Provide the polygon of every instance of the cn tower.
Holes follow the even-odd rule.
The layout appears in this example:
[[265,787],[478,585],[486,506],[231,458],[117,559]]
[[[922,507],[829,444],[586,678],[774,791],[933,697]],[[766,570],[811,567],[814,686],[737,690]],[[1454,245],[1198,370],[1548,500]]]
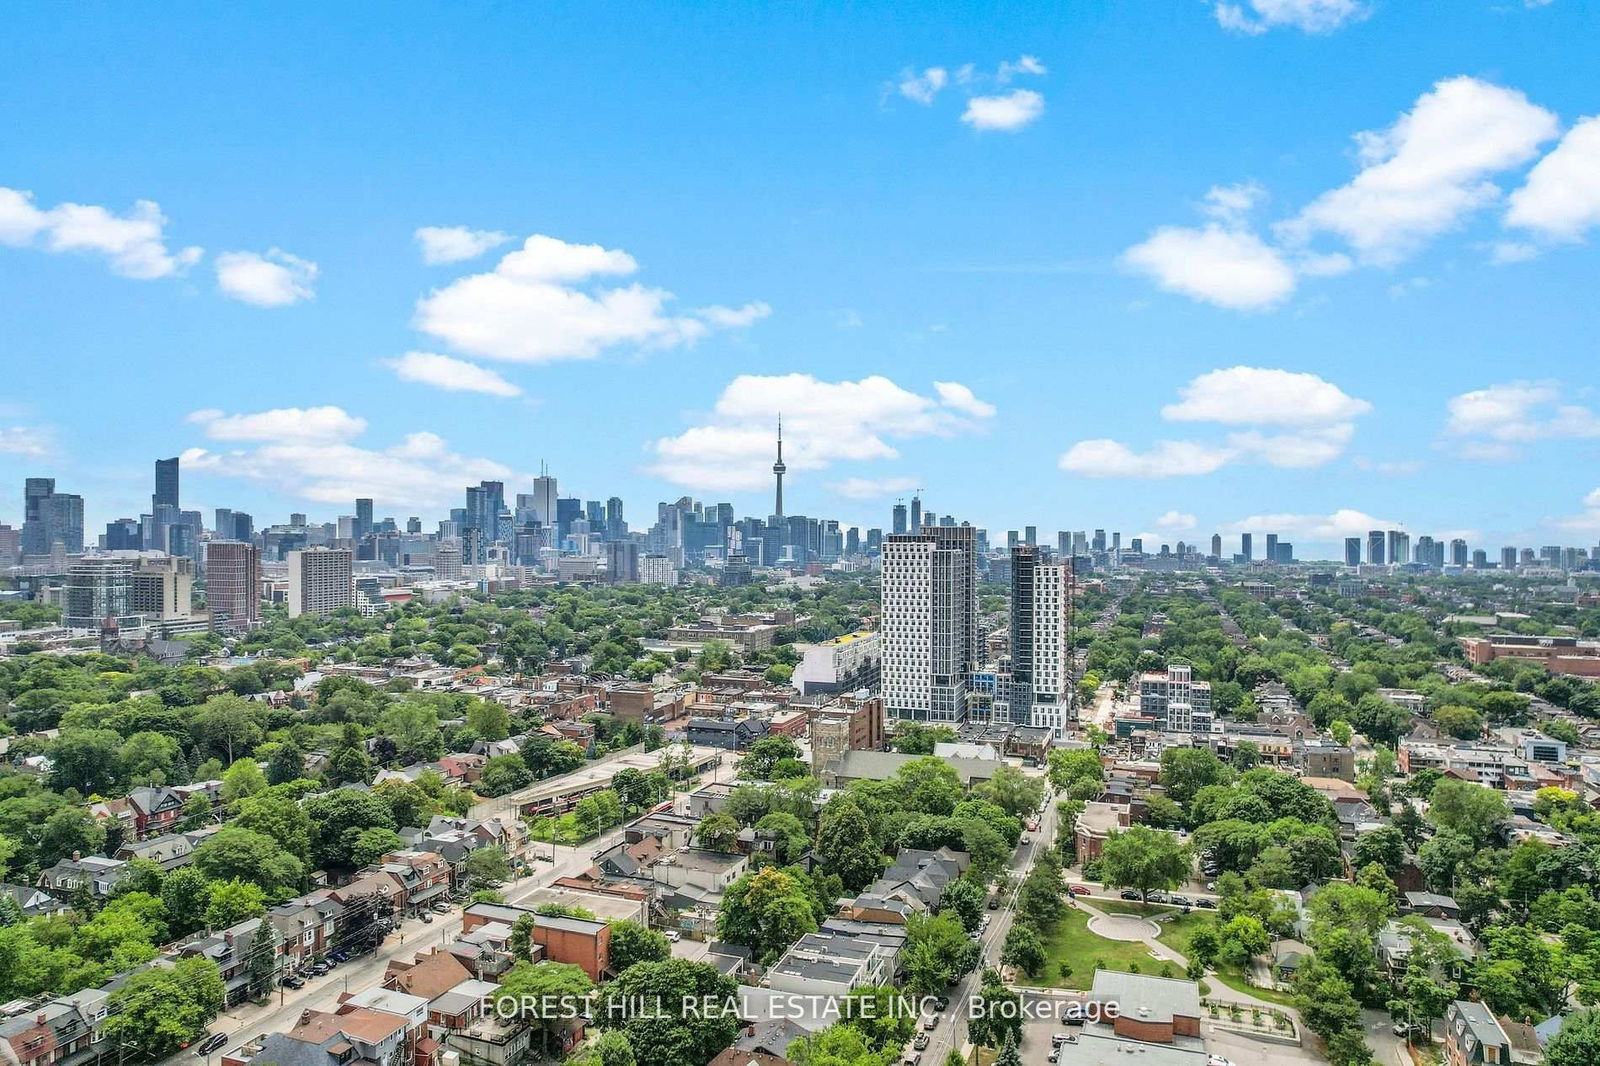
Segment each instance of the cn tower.
[[776,485],[775,506],[774,515],[780,522],[784,517],[783,494],[783,480],[786,469],[782,456],[782,432],[780,415],[778,419],[777,446],[777,458],[772,468],[775,476]]

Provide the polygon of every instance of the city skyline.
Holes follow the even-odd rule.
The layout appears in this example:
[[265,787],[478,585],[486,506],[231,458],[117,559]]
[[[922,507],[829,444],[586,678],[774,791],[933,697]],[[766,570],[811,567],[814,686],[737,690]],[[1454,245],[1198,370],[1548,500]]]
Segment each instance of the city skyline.
[[[0,485],[45,476],[84,498],[86,528],[140,514],[149,501],[148,457],[182,456],[188,505],[266,515],[346,513],[357,497],[399,517],[444,513],[480,479],[527,487],[543,459],[586,498],[623,497],[634,511],[687,494],[764,516],[772,505],[772,425],[784,413],[785,510],[889,530],[891,507],[913,493],[986,529],[1115,527],[1158,543],[1277,531],[1305,555],[1341,559],[1344,539],[1380,527],[1484,546],[1592,545],[1600,532],[1600,404],[1593,396],[1591,278],[1600,97],[1581,74],[1587,15],[1576,4],[1498,5],[1460,4],[1442,34],[1427,14],[1384,5],[1314,24],[1260,14],[1223,19],[1211,5],[1018,15],[1001,25],[966,7],[906,27],[884,14],[745,11],[717,23],[637,9],[611,32],[559,10],[536,26],[505,11],[444,34],[432,17],[402,19],[382,47],[348,48],[358,20],[301,9],[269,23],[242,11],[189,19],[108,14],[111,54],[45,7],[0,48],[0,92],[17,103],[18,142],[0,179],[0,307],[19,374],[0,415]],[[405,80],[412,61],[465,62],[488,53],[476,79]],[[293,83],[277,119],[263,118],[252,74]],[[138,119],[153,107],[200,133],[179,145]],[[173,38],[218,57],[178,74]],[[692,38],[709,63],[654,62]],[[138,79],[147,96],[101,93],[102,77]],[[336,77],[306,57],[320,50],[349,56]],[[297,146],[293,170],[274,150],[288,136]],[[1426,210],[1396,193],[1417,180]]]

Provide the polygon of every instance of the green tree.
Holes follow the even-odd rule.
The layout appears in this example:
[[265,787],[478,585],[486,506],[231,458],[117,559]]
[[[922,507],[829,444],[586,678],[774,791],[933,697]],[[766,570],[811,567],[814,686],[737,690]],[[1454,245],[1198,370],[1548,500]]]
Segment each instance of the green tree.
[[502,848],[495,846],[478,848],[470,853],[463,862],[463,870],[467,875],[469,888],[476,890],[495,888],[512,879],[511,863]]
[[272,838],[285,850],[307,864],[311,857],[311,820],[305,809],[293,797],[270,790],[264,793],[249,796],[238,801],[229,825],[252,830]]
[[110,998],[102,1031],[109,1045],[128,1051],[135,1061],[156,1061],[173,1054],[204,1031],[206,1025],[223,1008],[224,982],[214,961],[201,957],[179,959],[171,968],[154,968],[135,973]]
[[477,699],[468,709],[465,716],[467,728],[483,740],[492,741],[506,740],[509,736],[510,716],[506,708],[497,703]]
[[963,877],[950,882],[943,891],[940,902],[939,913],[950,912],[955,913],[968,933],[977,932],[984,914],[987,894],[981,885],[971,879]]
[[[559,1003],[565,998],[578,1003],[593,991],[595,985],[585,972],[576,965],[547,961],[535,963],[522,961],[515,964],[501,979],[499,992],[495,995],[496,1011],[505,1017],[522,1004]],[[559,1031],[572,1023],[570,1019],[561,1017],[560,1010],[543,1014],[535,1010],[522,1016],[540,1033],[544,1058],[548,1061],[554,1054],[552,1037]]]
[[839,1015],[841,1022],[861,1032],[870,1048],[877,1052],[897,1052],[912,1037],[916,1022],[916,1010],[898,990],[890,986],[869,986],[857,986],[839,1001]]
[[638,963],[663,961],[671,957],[670,944],[664,935],[631,920],[620,920],[610,923],[610,952],[611,968],[619,973]]
[[1359,868],[1376,862],[1392,875],[1399,871],[1405,860],[1406,844],[1401,830],[1393,826],[1384,826],[1362,834],[1356,841],[1354,852],[1354,864]]
[[304,804],[307,815],[317,828],[312,847],[312,859],[318,868],[351,869],[354,865],[352,851],[360,831],[370,828],[398,829],[389,807],[378,794],[352,789],[337,789],[308,798]]
[[534,778],[522,756],[516,752],[490,758],[485,764],[480,776],[479,791],[490,796],[501,796],[525,787],[533,782]]
[[1001,954],[1001,963],[1014,966],[1031,977],[1036,976],[1042,972],[1046,959],[1045,948],[1037,932],[1028,924],[1018,923],[1012,926],[1008,933]]
[[627,1036],[638,1066],[701,1066],[734,1042],[743,1024],[734,1010],[698,1010],[700,1003],[724,1004],[737,999],[738,983],[720,974],[713,965],[673,959],[659,962],[646,962],[630,967],[605,987],[605,1001],[598,1007],[605,1026],[622,1031]]
[[726,814],[715,812],[704,817],[697,826],[695,832],[695,840],[702,848],[727,853],[736,851],[740,828],[738,823]]
[[57,791],[75,790],[85,796],[113,793],[122,778],[121,736],[114,731],[102,729],[77,729],[64,732],[48,746],[48,755],[51,764],[50,779],[51,787]]
[[1600,1010],[1590,1009],[1569,1014],[1562,1022],[1559,1031],[1544,1048],[1545,1066],[1591,1066],[1600,1061]]
[[1022,1019],[1019,994],[1005,986],[998,971],[986,968],[981,977],[975,1003],[969,1013],[969,1036],[974,1043],[987,1047],[1013,1047],[1022,1034]]
[[1468,782],[1452,779],[1444,779],[1433,788],[1428,819],[1441,830],[1461,833],[1471,841],[1481,844],[1489,840],[1510,817],[1509,809],[1503,797],[1496,791]]
[[234,879],[210,884],[209,901],[204,914],[205,925],[214,930],[225,929],[252,918],[260,917],[265,911],[265,897],[260,887],[252,882]]
[[241,759],[229,766],[223,775],[220,796],[224,803],[231,803],[243,798],[253,796],[265,790],[268,786],[265,775],[253,758]]
[[787,871],[771,866],[737,879],[726,891],[717,918],[718,933],[723,939],[749,947],[763,964],[769,962],[801,936],[817,929],[818,921],[807,886]]
[[908,918],[906,944],[901,957],[901,968],[905,974],[905,989],[915,997],[939,994],[953,981],[971,971],[980,958],[980,947],[968,936],[959,918],[951,912],[936,916],[914,913]]
[[161,896],[166,908],[172,933],[181,936],[194,932],[205,925],[211,894],[210,881],[196,868],[190,864],[173,871],[166,877],[161,889]]
[[292,897],[305,882],[305,868],[297,858],[286,851],[272,838],[251,830],[235,826],[225,826],[202,843],[194,852],[193,865],[211,881],[246,880],[258,885],[269,900],[278,901]]
[[1100,862],[1101,880],[1109,886],[1137,889],[1145,899],[1151,890],[1174,887],[1187,877],[1190,869],[1188,854],[1174,835],[1142,826],[1135,826],[1127,830],[1112,833],[1105,843]]
[[245,962],[245,968],[247,976],[246,993],[250,998],[260,1001],[269,996],[273,988],[277,972],[276,952],[280,939],[275,928],[269,922],[262,920],[249,946]]
[[397,832],[385,827],[375,826],[357,831],[350,849],[350,858],[353,865],[359,868],[374,864],[385,854],[404,849],[404,842]]
[[820,820],[816,856],[821,867],[839,876],[844,888],[851,892],[859,892],[877,879],[883,868],[880,849],[874,840],[868,820],[853,798],[846,795],[836,797],[823,809]]
[[394,741],[399,760],[405,764],[430,761],[438,758],[443,752],[443,740],[437,713],[432,707],[420,702],[408,701],[390,705],[377,718],[377,733]]
[[1013,816],[1024,816],[1037,810],[1043,802],[1045,783],[1041,778],[1027,776],[1015,767],[1001,766],[994,771],[990,779],[974,790],[980,795],[992,801]]
[[1484,725],[1483,717],[1476,711],[1469,707],[1458,705],[1448,705],[1439,708],[1433,712],[1432,717],[1435,725],[1457,739],[1472,739],[1481,736]]
[[1234,772],[1207,747],[1168,747],[1162,754],[1159,780],[1164,786],[1168,796],[1181,805],[1187,805],[1203,787],[1225,784],[1232,780]]
[[39,867],[46,868],[75,855],[88,856],[101,853],[106,840],[106,827],[85,810],[77,808],[64,808],[50,815],[40,828],[36,851]]

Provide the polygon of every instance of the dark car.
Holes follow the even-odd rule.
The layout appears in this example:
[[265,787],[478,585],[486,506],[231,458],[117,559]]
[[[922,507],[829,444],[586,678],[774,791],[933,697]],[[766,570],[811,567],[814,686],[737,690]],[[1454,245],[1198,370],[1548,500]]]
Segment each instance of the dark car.
[[1119,895],[1122,900],[1139,901],[1141,897],[1139,892],[1131,890],[1123,890]]
[[203,1056],[207,1056],[222,1048],[228,1042],[229,1038],[226,1034],[220,1034],[209,1035],[197,1048],[197,1053]]
[[1204,909],[1216,909],[1217,905],[1214,901],[1204,898],[1200,898],[1195,901],[1195,906]]
[[303,987],[306,982],[301,978],[294,975],[286,975],[280,982],[281,985],[292,989],[297,989]]
[[329,960],[341,963],[349,961],[349,957],[344,951],[334,951],[328,955]]
[[1192,906],[1192,901],[1185,896],[1177,895],[1172,895],[1169,900],[1171,904],[1179,906]]
[[1000,905],[1000,900],[997,894],[990,897],[987,903],[987,909],[992,910],[997,910]]
[[306,971],[317,977],[325,976],[329,972],[329,968],[325,964],[319,963],[313,963],[306,967]]

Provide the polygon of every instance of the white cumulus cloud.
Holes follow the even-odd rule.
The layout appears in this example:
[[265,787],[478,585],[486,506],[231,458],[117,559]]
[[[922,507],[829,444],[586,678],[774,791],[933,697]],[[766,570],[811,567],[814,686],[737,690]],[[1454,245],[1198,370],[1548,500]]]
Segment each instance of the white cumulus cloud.
[[414,238],[421,249],[424,262],[430,265],[446,264],[473,259],[512,240],[512,235],[498,231],[476,230],[463,226],[442,227],[428,226],[414,230]]
[[252,413],[228,414],[216,409],[204,409],[191,412],[186,421],[203,426],[209,438],[222,441],[290,441],[310,443],[322,443],[346,440],[361,435],[367,428],[366,419],[349,414],[338,406],[325,405],[311,408],[281,408]]
[[165,238],[166,218],[154,201],[138,200],[128,213],[120,215],[101,206],[66,203],[45,210],[35,205],[31,192],[0,187],[0,243],[17,247],[32,247],[51,252],[78,252],[102,256],[116,275],[138,280],[151,280],[177,275],[199,260],[203,251],[196,246],[170,251]]
[[1154,526],[1161,531],[1178,532],[1194,529],[1199,523],[1195,515],[1175,510],[1168,510],[1154,520]]
[[12,426],[0,426],[0,454],[40,457],[48,455],[52,449],[52,441],[50,432],[42,427],[19,425]]
[[1333,32],[1352,22],[1365,18],[1370,12],[1368,6],[1358,0],[1243,0],[1238,3],[1218,2],[1213,5],[1213,12],[1219,24],[1229,30],[1255,35],[1280,27],[1293,27],[1310,34],[1324,34]]
[[1371,412],[1371,403],[1350,396],[1339,387],[1314,374],[1273,368],[1236,366],[1200,374],[1179,390],[1179,402],[1162,407],[1162,417],[1171,421],[1202,421],[1296,425],[1342,422]]
[[959,383],[935,381],[934,387],[941,401],[945,406],[977,418],[990,418],[998,412],[995,406],[977,398],[969,387]]
[[947,84],[949,79],[948,73],[943,67],[928,67],[919,74],[910,70],[904,71],[896,88],[902,97],[924,105],[931,105],[938,94]]
[[1315,375],[1272,368],[1237,366],[1200,374],[1179,390],[1179,400],[1160,409],[1163,419],[1170,422],[1201,422],[1244,427],[1211,440],[1162,440],[1143,452],[1116,440],[1101,438],[1076,442],[1061,456],[1058,466],[1066,472],[1088,477],[1155,478],[1204,475],[1234,464],[1259,463],[1286,469],[1304,469],[1323,465],[1343,455],[1354,435],[1354,419],[1372,411],[1371,403],[1351,396],[1335,385]]
[[259,307],[269,308],[289,306],[315,297],[314,282],[319,272],[317,264],[273,247],[264,254],[249,252],[228,252],[218,255],[215,265],[219,289],[228,297]]
[[373,497],[407,508],[439,507],[458,500],[462,485],[482,480],[510,480],[520,475],[510,468],[493,460],[463,456],[451,450],[445,440],[430,432],[412,432],[388,447],[366,447],[356,442],[366,429],[366,420],[327,406],[303,409],[287,409],[225,416],[215,411],[198,411],[189,419],[204,426],[211,439],[241,442],[250,446],[218,451],[194,446],[181,454],[185,468],[204,472],[209,476],[247,479],[306,500],[343,505],[355,497]]
[[894,442],[925,437],[946,437],[975,431],[988,416],[975,413],[987,406],[967,392],[927,396],[904,388],[884,376],[870,376],[857,381],[827,382],[799,373],[773,376],[739,375],[722,391],[711,413],[685,432],[653,442],[648,472],[685,487],[726,491],[760,489],[770,482],[778,418],[782,418],[785,462],[790,472],[821,471],[843,462],[891,460],[900,457]]
[[533,363],[594,358],[611,347],[667,348],[691,344],[712,330],[749,324],[769,312],[766,304],[754,303],[741,308],[710,307],[695,315],[675,315],[666,310],[673,294],[637,283],[610,288],[596,283],[600,277],[634,275],[639,266],[629,253],[592,244],[579,245],[542,235],[529,236],[522,247],[504,256],[492,271],[459,278],[418,300],[414,321],[417,328],[468,354],[513,362]]
[[401,380],[429,385],[443,390],[473,392],[502,397],[520,396],[523,390],[494,371],[447,355],[417,351],[412,351],[386,363]]
[[1600,116],[1590,116],[1581,120],[1568,131],[1555,148],[1533,167],[1523,185],[1510,195],[1505,220],[1506,226],[1530,230],[1544,238],[1557,241],[1578,241],[1591,228],[1600,224]]
[[1560,384],[1552,381],[1513,381],[1463,393],[1448,399],[1446,433],[1464,441],[1451,447],[1470,458],[1490,460],[1510,459],[1519,454],[1517,446],[1542,439],[1600,439],[1600,416],[1590,408],[1568,401]]
[[1039,118],[1044,112],[1044,96],[1035,90],[1016,89],[1004,94],[971,97],[960,120],[979,131],[996,130],[1010,132],[1021,130]]
[[1489,178],[1532,159],[1541,145],[1556,135],[1559,126],[1554,114],[1530,102],[1522,92],[1463,75],[1438,82],[1388,128],[1356,135],[1361,171],[1349,183],[1323,194],[1279,228],[1287,241],[1303,242],[1324,231],[1342,238],[1367,262],[1388,266],[1410,256],[1429,240],[1456,226],[1463,217],[1495,200],[1501,191]]
[[1293,267],[1281,252],[1250,231],[1214,222],[1201,228],[1161,227],[1143,242],[1122,253],[1121,262],[1152,279],[1162,289],[1233,310],[1256,311],[1275,307],[1294,293],[1297,283]]
[[1579,513],[1552,520],[1549,524],[1556,528],[1575,533],[1600,535],[1600,487],[1587,494],[1583,501],[1584,510]]
[[863,500],[880,499],[911,491],[917,488],[920,483],[916,478],[904,477],[866,478],[862,477],[851,477],[830,486],[835,492],[850,499]]
[[1276,532],[1282,535],[1320,542],[1340,541],[1347,536],[1365,536],[1368,531],[1375,529],[1405,529],[1405,523],[1392,519],[1382,518],[1351,508],[1342,508],[1328,514],[1283,513],[1251,515],[1224,526],[1224,533],[1257,532]]

